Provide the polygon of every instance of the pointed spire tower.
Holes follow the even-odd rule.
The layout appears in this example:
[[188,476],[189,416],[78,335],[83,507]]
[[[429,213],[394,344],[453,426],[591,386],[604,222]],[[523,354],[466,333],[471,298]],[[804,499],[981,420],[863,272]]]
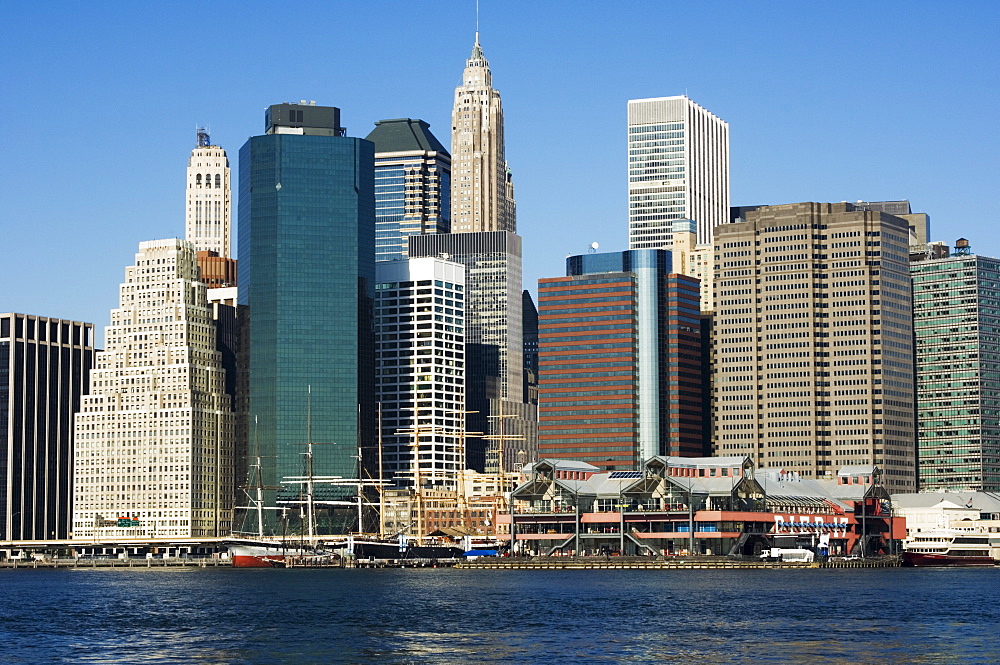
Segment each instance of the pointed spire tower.
[[480,44],[478,30],[474,45],[463,73],[462,83],[456,88],[453,112],[452,149],[452,233],[508,230],[516,233],[516,220],[512,181],[504,154],[504,135],[503,114],[500,93],[492,87],[491,69]]

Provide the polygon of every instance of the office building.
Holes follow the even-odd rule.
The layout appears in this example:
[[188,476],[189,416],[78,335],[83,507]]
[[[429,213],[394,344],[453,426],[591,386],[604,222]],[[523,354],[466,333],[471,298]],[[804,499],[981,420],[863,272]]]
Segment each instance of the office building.
[[194,244],[197,251],[212,251],[217,256],[227,259],[231,257],[231,196],[230,169],[226,151],[220,147],[212,144],[207,129],[197,128],[197,146],[192,150],[187,169],[187,185],[185,238]]
[[492,85],[491,70],[480,45],[477,31],[474,47],[463,73],[462,84],[456,88],[452,119],[452,164],[451,229],[453,233],[507,231],[516,233],[516,213],[511,172],[505,159],[504,138],[504,120],[500,94]]
[[523,401],[537,406],[538,394],[538,312],[530,293],[527,289],[522,294],[522,331],[524,375],[524,388]]
[[857,210],[852,204],[802,203],[759,208],[747,213],[746,221],[716,228],[713,396],[716,427],[713,440],[716,455],[748,455],[758,466],[783,469],[806,478],[824,478],[841,466],[876,465],[883,469],[885,486],[893,492],[914,490],[916,480],[912,303],[908,259],[908,222],[882,212]]
[[710,243],[697,243],[697,225],[693,220],[687,219],[673,220],[670,226],[670,239],[664,243],[662,249],[670,250],[671,256],[672,270],[677,273],[690,276],[699,280],[701,307],[702,312],[711,312],[713,306],[714,246]]
[[470,440],[466,450],[468,467],[482,472],[513,471],[533,459],[535,439],[535,407],[524,402],[521,260],[521,238],[510,231],[409,236],[409,256],[414,257],[443,257],[465,265],[465,298],[466,404],[471,413],[467,420],[468,431],[486,433],[487,438]]
[[[243,344],[248,350],[240,366],[247,368],[246,403],[250,454],[261,453],[264,487],[282,486],[277,498],[288,502],[301,501],[301,478],[307,474],[306,443],[313,443],[312,474],[359,479],[359,446],[364,454],[374,453],[374,333],[373,328],[375,271],[374,248],[374,146],[367,140],[345,137],[338,108],[304,103],[271,105],[265,114],[265,134],[251,137],[241,149],[239,183],[239,304],[248,306]],[[328,508],[318,518],[315,527],[322,534],[358,530],[354,511]],[[314,499],[334,501],[354,492],[344,485],[316,484]],[[289,510],[289,520],[296,520],[299,510]]]
[[427,122],[405,118],[377,121],[375,129],[365,138],[375,145],[376,262],[406,258],[407,236],[417,234],[450,232],[451,164],[449,153],[431,132]]
[[628,145],[629,249],[663,248],[671,241],[673,220],[692,219],[697,225],[697,243],[712,243],[714,228],[729,219],[729,125],[685,96],[661,98],[630,100],[628,104]]
[[[920,491],[1000,491],[1000,259],[963,253],[912,263],[910,267],[913,283],[914,321],[916,346],[919,485]],[[966,253],[967,247],[961,246],[956,250]]]
[[93,364],[94,338],[93,324],[32,315],[0,313],[0,541],[66,539],[70,533],[73,459],[73,418],[88,387],[88,375]]
[[376,267],[376,299],[375,303],[377,395],[383,466],[381,477],[396,480],[397,486],[457,491],[460,472],[464,469],[465,383],[465,268],[462,264],[431,257],[379,262]]
[[111,311],[111,322],[105,333],[105,350],[97,352],[88,392],[75,419],[73,538],[115,540],[162,538],[218,537],[229,534],[232,528],[234,419],[230,398],[225,392],[225,376],[204,284],[199,282],[195,248],[189,241],[174,239],[140,243],[134,266],[127,267],[120,289],[120,307]]
[[658,455],[701,456],[705,451],[705,439],[702,427],[702,348],[698,281],[672,271],[670,252],[648,249],[567,257],[567,277],[539,279],[539,458],[580,460],[604,469],[637,469],[645,459]]
[[908,221],[911,235],[911,245],[925,245],[929,242],[930,234],[930,219],[927,213],[913,213],[909,199],[890,201],[875,201],[871,202],[857,201],[854,205],[856,209],[869,210],[886,213]]

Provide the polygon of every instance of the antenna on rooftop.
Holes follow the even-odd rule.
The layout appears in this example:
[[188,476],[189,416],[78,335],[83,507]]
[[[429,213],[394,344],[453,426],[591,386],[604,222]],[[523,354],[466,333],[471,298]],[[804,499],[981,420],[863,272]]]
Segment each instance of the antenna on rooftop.
[[207,128],[205,127],[196,126],[197,142],[197,147],[207,147],[211,145],[210,136]]
[[590,243],[588,251],[588,253],[592,254],[596,253],[596,251],[599,247],[599,243],[595,241],[591,243]]

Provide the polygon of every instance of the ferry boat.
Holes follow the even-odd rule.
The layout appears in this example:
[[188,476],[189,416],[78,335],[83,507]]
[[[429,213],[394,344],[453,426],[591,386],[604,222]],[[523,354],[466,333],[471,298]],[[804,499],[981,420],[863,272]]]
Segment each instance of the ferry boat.
[[949,529],[916,534],[903,542],[903,565],[920,567],[931,566],[996,566],[995,554],[1000,552],[1000,534],[993,534],[980,530]]

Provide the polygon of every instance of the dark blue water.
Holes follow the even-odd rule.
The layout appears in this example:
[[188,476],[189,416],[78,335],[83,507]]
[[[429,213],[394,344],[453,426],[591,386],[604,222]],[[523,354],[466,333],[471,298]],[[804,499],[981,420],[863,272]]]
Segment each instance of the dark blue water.
[[252,664],[315,663],[948,663],[1000,663],[1000,570],[866,569],[861,570],[575,571],[346,570],[122,569],[114,570],[0,570],[0,663],[229,663]]

